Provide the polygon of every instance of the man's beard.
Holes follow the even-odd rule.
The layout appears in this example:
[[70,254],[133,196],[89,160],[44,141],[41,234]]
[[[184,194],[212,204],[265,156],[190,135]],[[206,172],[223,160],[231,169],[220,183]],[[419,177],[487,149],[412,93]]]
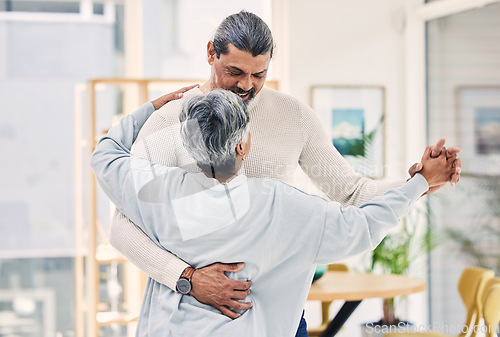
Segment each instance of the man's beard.
[[232,86],[226,89],[230,91],[231,91],[238,95],[239,96],[248,94],[248,98],[245,100],[243,101],[247,104],[255,97],[256,93],[256,90],[253,86],[250,90],[246,91],[236,86]]

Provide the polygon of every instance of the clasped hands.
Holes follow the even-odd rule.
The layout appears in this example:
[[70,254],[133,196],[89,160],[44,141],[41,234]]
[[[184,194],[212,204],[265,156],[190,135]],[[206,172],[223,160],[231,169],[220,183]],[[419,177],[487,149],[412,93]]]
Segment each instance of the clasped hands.
[[[242,302],[250,292],[251,281],[238,281],[230,279],[225,275],[225,272],[236,272],[244,268],[244,263],[230,264],[215,263],[195,271],[192,279],[193,289],[190,294],[195,297],[198,301],[218,309],[223,314],[233,319],[242,316],[230,309],[241,310],[249,310],[252,306],[252,302]],[[421,162],[415,164],[408,170],[411,177],[418,173],[422,174],[426,179],[429,185],[429,189],[426,194],[434,193],[443,187],[449,182],[453,187],[459,181],[461,170],[461,162],[458,156],[462,149],[456,147],[444,148],[445,139],[441,139],[433,146],[427,147],[423,154]]]
[[416,173],[420,173],[427,179],[429,186],[429,190],[424,194],[430,194],[434,193],[443,187],[449,182],[451,186],[455,186],[458,182],[460,178],[461,168],[461,161],[458,157],[458,155],[461,151],[461,149],[457,147],[452,147],[448,148],[444,147],[445,139],[441,138],[435,145],[426,147],[421,162],[414,164],[409,170],[410,177],[413,177]]

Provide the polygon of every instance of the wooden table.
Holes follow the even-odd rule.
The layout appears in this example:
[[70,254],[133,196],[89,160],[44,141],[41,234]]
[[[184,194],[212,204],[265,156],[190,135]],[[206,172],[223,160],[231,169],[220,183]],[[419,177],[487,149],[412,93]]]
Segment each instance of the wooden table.
[[324,302],[330,302],[334,300],[344,300],[346,301],[342,307],[321,335],[323,337],[335,335],[364,298],[390,298],[418,292],[425,290],[425,281],[400,275],[378,274],[369,274],[345,272],[336,272],[328,271],[318,280],[312,284],[307,300],[318,300]]

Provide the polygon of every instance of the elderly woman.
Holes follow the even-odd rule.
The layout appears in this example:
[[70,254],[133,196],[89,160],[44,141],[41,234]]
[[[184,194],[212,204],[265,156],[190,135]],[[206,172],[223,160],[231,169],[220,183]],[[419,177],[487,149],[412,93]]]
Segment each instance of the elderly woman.
[[248,179],[237,172],[250,150],[251,138],[248,129],[249,119],[245,102],[229,91],[215,90],[207,94],[194,97],[186,103],[180,116],[180,131],[185,149],[194,159],[201,169],[201,173],[189,173],[179,168],[165,167],[131,155],[130,150],[140,129],[154,110],[154,104],[148,103],[132,114],[123,118],[98,144],[91,160],[91,165],[102,188],[117,207],[158,244],[198,268],[217,262],[233,263],[245,260],[245,268],[237,274],[239,279],[252,279],[251,293],[247,297],[254,306],[233,321],[215,309],[199,302],[188,294],[191,290],[190,279],[196,270],[187,268],[178,284],[178,293],[152,279],[148,281],[138,325],[137,336],[295,336],[316,264],[330,263],[374,248],[409,208],[429,187],[446,182],[453,172],[452,162],[447,162],[445,152],[438,158],[430,158],[430,147],[423,156],[423,170],[400,188],[392,190],[359,208],[351,207],[342,208],[340,204],[306,194],[279,181],[265,178]]

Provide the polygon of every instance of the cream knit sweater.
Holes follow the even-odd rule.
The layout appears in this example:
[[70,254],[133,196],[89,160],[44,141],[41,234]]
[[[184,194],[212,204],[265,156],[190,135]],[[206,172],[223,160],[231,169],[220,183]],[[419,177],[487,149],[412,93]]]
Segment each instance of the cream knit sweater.
[[[403,181],[389,182],[375,181],[357,174],[334,147],[325,130],[324,126],[312,109],[291,96],[264,87],[249,105],[251,144],[250,154],[243,164],[240,173],[250,177],[266,177],[279,179],[293,185],[294,174],[298,165],[329,198],[345,205],[360,205],[394,187],[402,185]],[[202,93],[196,88],[184,94],[182,99],[170,102],[153,114],[148,120],[138,135],[134,150],[134,154],[164,165],[181,167],[189,171],[200,171],[182,146],[180,137],[178,116],[184,101],[193,95]],[[149,276],[175,290],[176,282],[188,264],[167,251],[169,247],[159,247],[121,213],[117,211],[112,222],[110,240],[111,244]]]

